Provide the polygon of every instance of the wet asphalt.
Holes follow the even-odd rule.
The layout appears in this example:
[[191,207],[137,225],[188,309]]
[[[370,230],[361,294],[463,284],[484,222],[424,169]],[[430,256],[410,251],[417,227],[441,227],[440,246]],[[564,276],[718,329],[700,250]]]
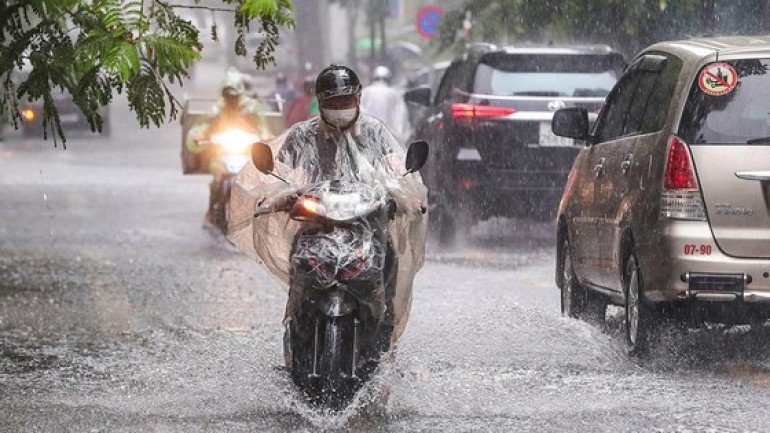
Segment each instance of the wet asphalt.
[[[179,161],[180,130],[176,122],[159,129],[139,130],[123,102],[113,106],[113,136],[71,136],[66,151],[49,141],[23,138],[12,132],[0,148],[0,432],[135,432],[434,431],[438,432],[517,431],[761,432],[770,430],[769,329],[711,327],[663,335],[650,356],[638,361],[625,353],[619,309],[611,309],[606,324],[596,325],[560,317],[558,292],[553,282],[554,264],[552,223],[496,219],[474,227],[469,240],[446,250],[430,244],[427,263],[417,277],[411,321],[395,353],[350,408],[338,414],[310,409],[298,396],[281,364],[281,324],[285,294],[259,266],[202,225],[208,190],[206,176],[182,176]],[[371,410],[384,389],[390,397],[380,410]]]

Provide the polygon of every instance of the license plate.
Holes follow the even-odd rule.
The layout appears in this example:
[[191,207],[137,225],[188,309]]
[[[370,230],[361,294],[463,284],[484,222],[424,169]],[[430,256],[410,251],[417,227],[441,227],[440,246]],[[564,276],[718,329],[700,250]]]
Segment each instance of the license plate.
[[570,138],[563,137],[555,135],[552,131],[550,122],[540,122],[539,133],[539,145],[545,147],[569,147],[574,146],[574,140]]
[[354,217],[357,213],[359,206],[361,203],[361,196],[357,193],[350,194],[336,195],[331,194],[324,197],[323,200],[328,215],[333,218],[345,219]]

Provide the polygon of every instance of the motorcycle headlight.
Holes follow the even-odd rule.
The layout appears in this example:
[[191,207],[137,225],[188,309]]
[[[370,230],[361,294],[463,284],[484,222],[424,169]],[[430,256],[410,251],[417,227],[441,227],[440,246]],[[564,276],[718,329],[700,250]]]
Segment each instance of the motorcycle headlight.
[[221,146],[227,153],[240,154],[249,153],[252,144],[259,141],[260,137],[256,134],[247,132],[239,129],[228,129],[213,136],[211,140]]
[[317,198],[308,196],[303,196],[296,201],[290,213],[291,218],[302,221],[311,220],[320,216],[322,217],[326,215],[326,210],[324,206]]

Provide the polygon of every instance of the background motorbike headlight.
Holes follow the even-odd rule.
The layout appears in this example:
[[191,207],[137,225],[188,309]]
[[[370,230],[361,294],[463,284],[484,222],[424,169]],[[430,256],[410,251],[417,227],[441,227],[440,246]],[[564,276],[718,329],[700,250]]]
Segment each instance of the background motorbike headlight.
[[256,134],[237,129],[228,129],[213,136],[211,140],[221,146],[227,153],[248,153],[252,144],[259,141],[260,137]]
[[244,153],[248,153],[252,143],[248,142],[241,142],[228,141],[221,144],[228,153],[237,153],[239,154]]

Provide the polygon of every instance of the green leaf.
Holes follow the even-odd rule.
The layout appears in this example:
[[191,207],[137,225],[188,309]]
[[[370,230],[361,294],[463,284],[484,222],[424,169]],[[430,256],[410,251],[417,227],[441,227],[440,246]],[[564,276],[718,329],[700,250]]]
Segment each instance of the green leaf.
[[234,50],[237,55],[241,56],[245,56],[247,52],[245,44],[245,35],[241,32],[235,42],[235,45]]
[[136,74],[139,68],[139,54],[135,45],[128,42],[122,42],[112,47],[104,60],[104,66],[109,73],[118,75],[122,81],[128,81]]
[[216,22],[213,22],[210,29],[210,34],[212,41],[219,41],[219,39],[217,31],[217,27]]
[[242,14],[249,18],[271,16],[275,15],[278,10],[278,5],[276,0],[245,0],[240,9]]

